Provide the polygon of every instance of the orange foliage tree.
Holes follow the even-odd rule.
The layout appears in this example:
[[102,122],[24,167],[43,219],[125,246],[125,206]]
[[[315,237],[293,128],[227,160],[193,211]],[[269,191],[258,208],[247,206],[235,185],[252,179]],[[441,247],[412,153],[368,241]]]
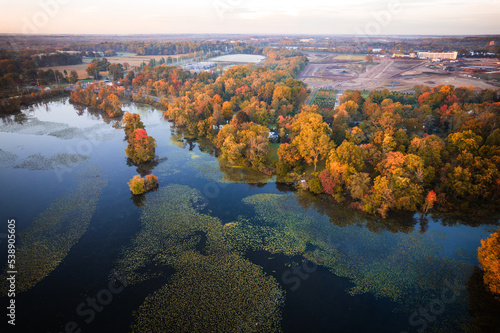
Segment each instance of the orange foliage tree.
[[500,297],[500,228],[498,231],[490,235],[490,238],[481,241],[481,246],[478,250],[478,257],[481,267],[484,271],[484,282],[491,292],[496,295]]

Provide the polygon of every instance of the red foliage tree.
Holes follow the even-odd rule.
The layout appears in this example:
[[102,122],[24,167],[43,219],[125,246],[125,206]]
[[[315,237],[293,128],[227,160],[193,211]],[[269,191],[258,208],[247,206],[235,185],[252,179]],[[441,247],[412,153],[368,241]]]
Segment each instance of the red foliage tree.
[[335,189],[337,185],[333,177],[328,169],[325,169],[320,173],[318,177],[321,183],[324,192],[330,195],[334,194],[336,189]]
[[142,129],[139,129],[135,130],[136,135],[135,136],[135,141],[137,142],[142,140],[140,139],[144,139],[148,137],[146,130]]

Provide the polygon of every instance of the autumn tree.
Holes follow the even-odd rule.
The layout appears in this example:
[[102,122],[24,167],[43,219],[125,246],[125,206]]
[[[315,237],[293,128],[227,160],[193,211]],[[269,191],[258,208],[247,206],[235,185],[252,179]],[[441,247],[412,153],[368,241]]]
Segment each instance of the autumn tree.
[[145,181],[146,180],[139,175],[135,175],[128,183],[129,187],[133,195],[140,195],[146,192],[145,188],[144,187]]
[[140,115],[135,113],[126,112],[124,115],[123,119],[123,123],[125,127],[125,132],[127,136],[131,134],[137,129],[145,129],[144,125],[140,119]]
[[360,200],[364,198],[368,194],[372,180],[368,173],[361,172],[357,172],[352,175],[349,179],[347,184],[347,188],[352,198],[356,200]]
[[299,166],[300,166],[302,159],[301,155],[297,147],[294,145],[286,143],[282,143],[278,149],[277,153],[279,160],[277,167],[277,171],[278,169],[280,175],[285,175],[290,169],[294,169]]
[[78,80],[78,75],[77,71],[73,70],[72,71],[71,69],[70,74],[68,78],[68,82],[71,84],[73,84],[77,82]]
[[269,151],[269,139],[268,141],[269,130],[265,127],[255,124],[247,122],[240,124],[235,120],[229,124],[224,126],[219,132],[215,141],[216,146],[221,150],[221,156],[234,165],[246,165],[256,167],[260,169],[264,169]]
[[423,170],[424,164],[421,158],[412,154],[405,155],[400,152],[391,152],[385,155],[387,157],[376,166],[381,176],[375,177],[374,186],[370,195],[364,199],[364,210],[373,213],[377,213],[384,217],[387,215],[388,211],[394,209],[415,211],[423,202],[423,193],[424,189],[423,184],[424,174]]
[[93,63],[90,63],[86,70],[87,74],[97,80],[100,76],[100,71],[98,66],[97,63],[91,62]]
[[224,118],[226,121],[231,120],[234,115],[233,107],[231,103],[227,101],[223,103],[222,108],[222,114]]
[[140,195],[153,190],[157,188],[159,185],[158,181],[158,177],[155,176],[151,174],[143,178],[139,175],[134,176],[128,183],[130,189],[133,195]]
[[[335,149],[331,149],[327,162],[327,169],[331,178],[329,181],[326,174],[319,178],[323,182],[329,183],[333,182],[334,185],[333,194],[332,194],[337,201],[341,201],[341,195],[351,183],[351,177],[361,171],[365,165],[365,158],[364,151],[360,147],[349,141],[344,141],[340,146]],[[352,187],[357,195],[358,186],[362,186],[360,182],[352,185]],[[330,185],[323,186],[327,189]]]
[[143,124],[140,120],[140,116],[136,114],[132,114],[128,112],[124,116],[123,122],[125,126],[125,132],[127,136],[129,144],[125,150],[128,158],[130,158],[134,164],[139,164],[144,163],[152,160],[156,157],[155,153],[156,143],[155,139],[147,134]]
[[481,246],[478,251],[478,258],[481,267],[484,271],[484,282],[491,292],[500,298],[500,229],[498,231],[490,235],[490,237],[485,240],[481,240]]
[[428,211],[432,209],[437,199],[436,193],[434,191],[430,191],[426,197],[425,202],[423,206],[423,210],[427,215]]
[[142,129],[136,129],[129,138],[129,144],[125,151],[127,155],[134,163],[139,164],[144,163],[148,161],[153,160],[155,157],[156,140],[152,137],[147,135],[146,131]]
[[122,64],[111,63],[113,64],[109,65],[109,72],[112,76],[114,81],[116,81],[123,78],[123,68]]
[[296,115],[292,127],[293,127],[293,131],[297,133],[292,142],[292,144],[296,146],[302,158],[309,164],[314,164],[314,172],[316,172],[317,164],[321,157],[326,157],[332,145],[329,136],[331,132],[327,124],[323,121],[321,116],[317,113],[304,111]]

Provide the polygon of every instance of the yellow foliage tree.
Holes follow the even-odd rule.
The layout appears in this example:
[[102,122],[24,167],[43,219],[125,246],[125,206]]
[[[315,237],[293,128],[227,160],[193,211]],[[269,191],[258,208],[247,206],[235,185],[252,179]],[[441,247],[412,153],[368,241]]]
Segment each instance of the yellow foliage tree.
[[481,246],[478,250],[478,258],[481,267],[484,271],[484,282],[491,292],[496,295],[500,297],[500,229],[489,236],[491,237],[485,240],[481,240]]
[[295,119],[292,125],[293,130],[298,133],[291,143],[298,149],[300,154],[308,164],[314,164],[314,171],[316,173],[317,163],[321,157],[326,157],[332,146],[329,135],[330,135],[330,130],[327,124],[322,120],[322,116],[316,113],[303,111],[295,117]]
[[146,192],[145,188],[145,179],[141,178],[141,176],[140,175],[136,175],[130,180],[128,184],[133,195],[140,195]]

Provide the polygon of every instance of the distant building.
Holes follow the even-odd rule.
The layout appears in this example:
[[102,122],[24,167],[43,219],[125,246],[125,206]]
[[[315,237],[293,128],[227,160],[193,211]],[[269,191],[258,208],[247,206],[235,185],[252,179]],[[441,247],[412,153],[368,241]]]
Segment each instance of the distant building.
[[414,58],[417,56],[414,53],[410,54],[398,53],[394,53],[392,57],[395,58]]
[[441,52],[443,53],[435,52],[418,52],[418,57],[421,59],[429,59],[433,60],[437,59],[446,60],[456,60],[458,56],[458,52]]
[[270,131],[269,134],[268,138],[273,141],[277,140],[279,137],[278,133],[274,131]]

